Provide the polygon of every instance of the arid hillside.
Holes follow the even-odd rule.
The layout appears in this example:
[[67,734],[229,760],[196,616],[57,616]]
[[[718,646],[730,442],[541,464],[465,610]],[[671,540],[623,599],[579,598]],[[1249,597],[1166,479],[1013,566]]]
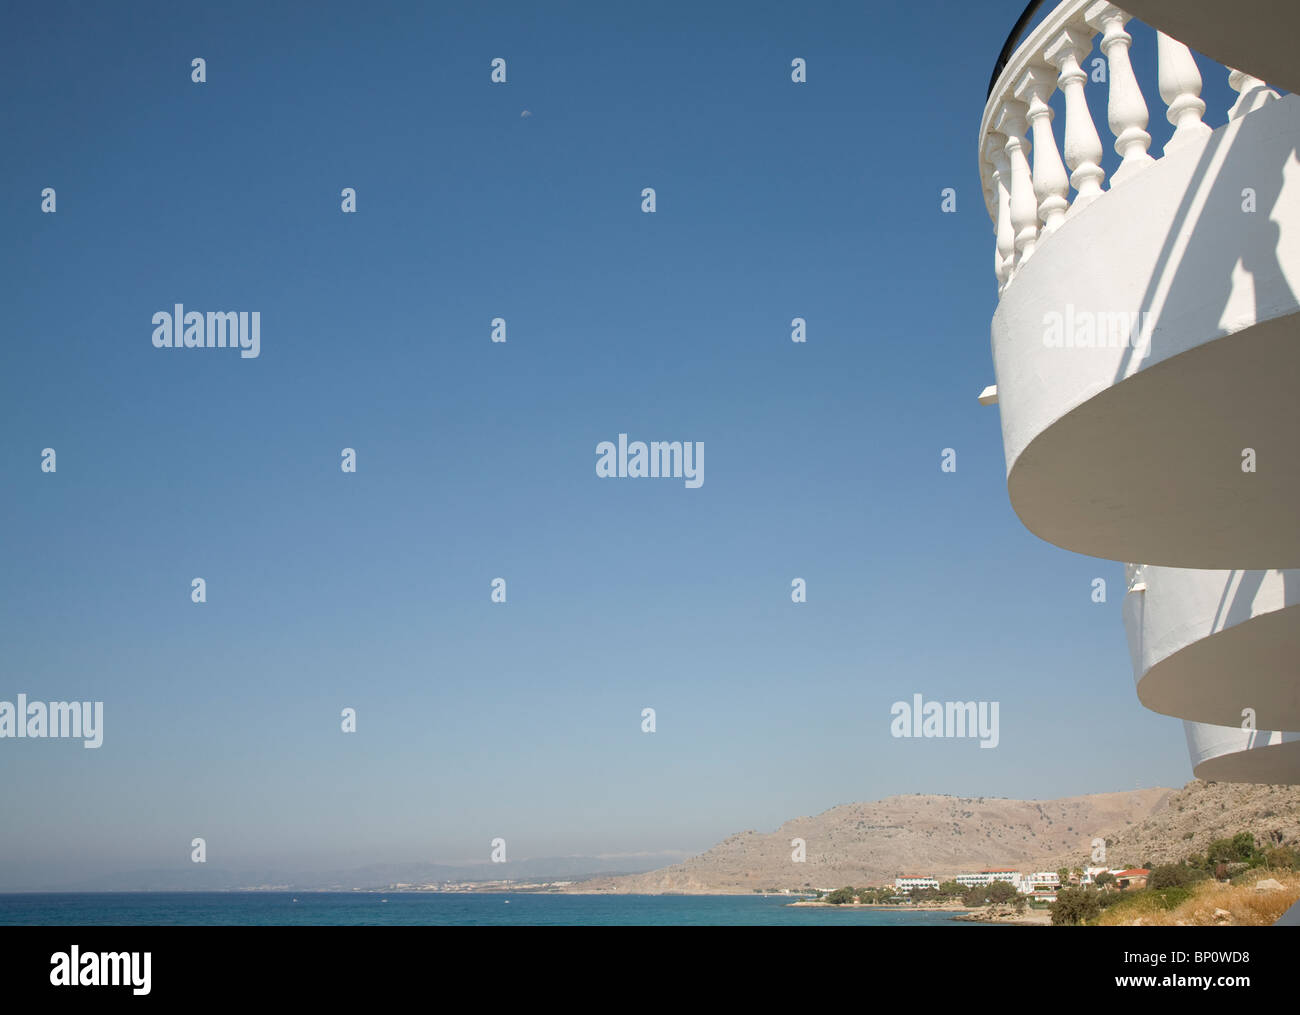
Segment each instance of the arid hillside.
[[[1086,852],[1092,838],[1135,826],[1158,810],[1174,791],[1158,788],[1040,801],[924,795],[893,796],[880,801],[841,805],[815,816],[792,819],[770,834],[747,830],[730,837],[698,857],[646,874],[585,881],[579,890],[635,893],[751,891],[886,883],[901,874],[943,875],[989,867],[1035,868],[1047,858]],[[805,840],[806,862],[794,863],[792,839]]]
[[[1158,788],[1039,801],[923,795],[896,796],[875,802],[840,805],[816,816],[792,819],[770,834],[747,830],[684,862],[644,874],[594,879],[574,887],[579,891],[634,893],[688,893],[741,892],[883,884],[902,874],[943,876],[993,867],[1011,867],[1030,872],[1089,864],[1094,837],[1107,840],[1107,867],[1167,862],[1205,851],[1212,840],[1250,830],[1265,844],[1300,844],[1300,787],[1193,782],[1178,790]],[[793,862],[794,838],[805,841],[806,862]]]
[[[1262,845],[1300,844],[1300,787],[1206,782],[1196,779],[1170,795],[1163,805],[1145,818],[1107,833],[1107,864],[1113,867],[1180,862],[1190,854],[1204,854],[1211,841],[1249,830]],[[1088,849],[1078,849],[1055,855],[1046,869],[1080,865],[1088,858]]]

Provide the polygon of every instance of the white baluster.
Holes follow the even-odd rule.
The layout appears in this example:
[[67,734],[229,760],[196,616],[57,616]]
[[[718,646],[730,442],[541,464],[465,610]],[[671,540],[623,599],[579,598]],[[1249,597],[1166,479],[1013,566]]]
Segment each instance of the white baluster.
[[1010,208],[1010,163],[1005,151],[1006,138],[991,130],[986,138],[985,147],[986,156],[995,168],[992,175],[996,204],[996,216],[995,272],[999,283],[999,293],[1004,289],[1011,277],[1014,265],[1014,231],[1011,223]]
[[1046,103],[1055,90],[1057,74],[1046,65],[1030,65],[1021,75],[1013,89],[1016,98],[1027,104],[1027,118],[1032,132],[1034,153],[1032,175],[1035,194],[1038,200],[1037,213],[1044,224],[1043,237],[1055,231],[1064,220],[1068,206],[1069,182],[1056,142],[1052,128],[1053,111]]
[[1007,138],[1004,149],[1010,164],[1011,183],[1009,201],[1010,218],[1014,232],[1015,266],[1017,270],[1029,259],[1035,248],[1038,232],[1038,203],[1034,192],[1031,172],[1027,157],[1030,144],[1025,138],[1027,108],[1024,103],[1014,99],[1008,99],[1003,104],[993,125],[995,130]]
[[1067,215],[1073,216],[1102,194],[1101,185],[1106,175],[1100,165],[1103,154],[1103,147],[1087,104],[1085,86],[1088,75],[1080,66],[1092,49],[1092,33],[1081,25],[1064,29],[1062,36],[1045,50],[1046,59],[1059,70],[1058,84],[1064,96],[1065,106],[1064,154],[1066,163],[1071,169],[1070,184],[1078,191]]
[[1085,17],[1086,24],[1104,33],[1100,46],[1107,59],[1109,84],[1108,122],[1116,137],[1115,150],[1123,159],[1111,182],[1112,189],[1155,160],[1148,154],[1150,136],[1145,129],[1148,122],[1148,110],[1129,61],[1129,47],[1133,38],[1123,29],[1130,16],[1104,0],[1088,7]]
[[1229,79],[1229,86],[1240,94],[1228,113],[1229,120],[1234,120],[1253,112],[1272,100],[1280,98],[1279,94],[1268,87],[1265,82],[1258,78],[1236,69],[1230,68]]
[[1202,79],[1193,56],[1187,46],[1162,32],[1157,32],[1158,56],[1158,81],[1160,94],[1167,106],[1167,119],[1176,129],[1163,150],[1166,154],[1191,141],[1209,136],[1211,129],[1201,120],[1207,106],[1200,97]]

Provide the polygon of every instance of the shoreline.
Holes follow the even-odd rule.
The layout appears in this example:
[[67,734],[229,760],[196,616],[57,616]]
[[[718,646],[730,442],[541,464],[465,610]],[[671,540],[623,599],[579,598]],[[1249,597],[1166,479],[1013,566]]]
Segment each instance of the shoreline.
[[1023,926],[1051,926],[1051,913],[1046,910],[1017,912],[1000,908],[991,910],[987,907],[972,908],[954,904],[908,905],[846,903],[837,905],[819,901],[808,900],[788,903],[787,907],[817,907],[833,909],[873,909],[906,912],[950,912],[953,920],[994,925]]
[[814,900],[805,900],[787,903],[787,907],[820,907],[834,909],[873,909],[899,911],[917,911],[967,913],[972,913],[977,911],[960,905],[947,904],[921,905],[906,905],[847,903],[835,904]]
[[1022,913],[1000,911],[991,913],[980,910],[972,910],[967,913],[952,918],[956,920],[994,925],[1021,926],[1052,926],[1051,910],[1028,910]]

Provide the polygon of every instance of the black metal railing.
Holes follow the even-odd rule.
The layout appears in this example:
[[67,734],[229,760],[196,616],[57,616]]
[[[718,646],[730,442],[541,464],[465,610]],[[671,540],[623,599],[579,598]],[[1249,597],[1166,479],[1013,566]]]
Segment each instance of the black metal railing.
[[1015,50],[1026,27],[1042,4],[1044,0],[1031,0],[1023,11],[1007,39],[1001,51],[989,82],[986,100],[990,97],[999,77]]

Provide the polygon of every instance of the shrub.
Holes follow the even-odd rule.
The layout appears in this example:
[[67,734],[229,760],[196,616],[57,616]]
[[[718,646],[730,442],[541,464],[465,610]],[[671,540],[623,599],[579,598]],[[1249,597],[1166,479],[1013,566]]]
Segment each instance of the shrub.
[[1152,889],[1159,889],[1188,886],[1204,878],[1204,872],[1182,864],[1162,864],[1152,869],[1148,879],[1148,887]]
[[1249,832],[1241,832],[1231,838],[1218,839],[1211,843],[1207,852],[1208,862],[1215,863],[1251,862],[1255,860],[1258,852],[1253,834]]
[[1276,870],[1297,870],[1297,862],[1300,858],[1292,847],[1281,846],[1267,851],[1265,858],[1268,866]]
[[824,901],[833,905],[840,905],[853,902],[855,897],[854,889],[850,887],[845,887],[833,891],[826,895]]
[[1004,881],[995,881],[987,886],[986,893],[987,897],[991,903],[1000,904],[1009,902],[1019,894],[1016,888],[1011,884]]
[[1057,895],[1057,901],[1052,908],[1052,921],[1054,925],[1076,925],[1098,916],[1100,912],[1100,904],[1097,891],[1086,888],[1062,888]]

